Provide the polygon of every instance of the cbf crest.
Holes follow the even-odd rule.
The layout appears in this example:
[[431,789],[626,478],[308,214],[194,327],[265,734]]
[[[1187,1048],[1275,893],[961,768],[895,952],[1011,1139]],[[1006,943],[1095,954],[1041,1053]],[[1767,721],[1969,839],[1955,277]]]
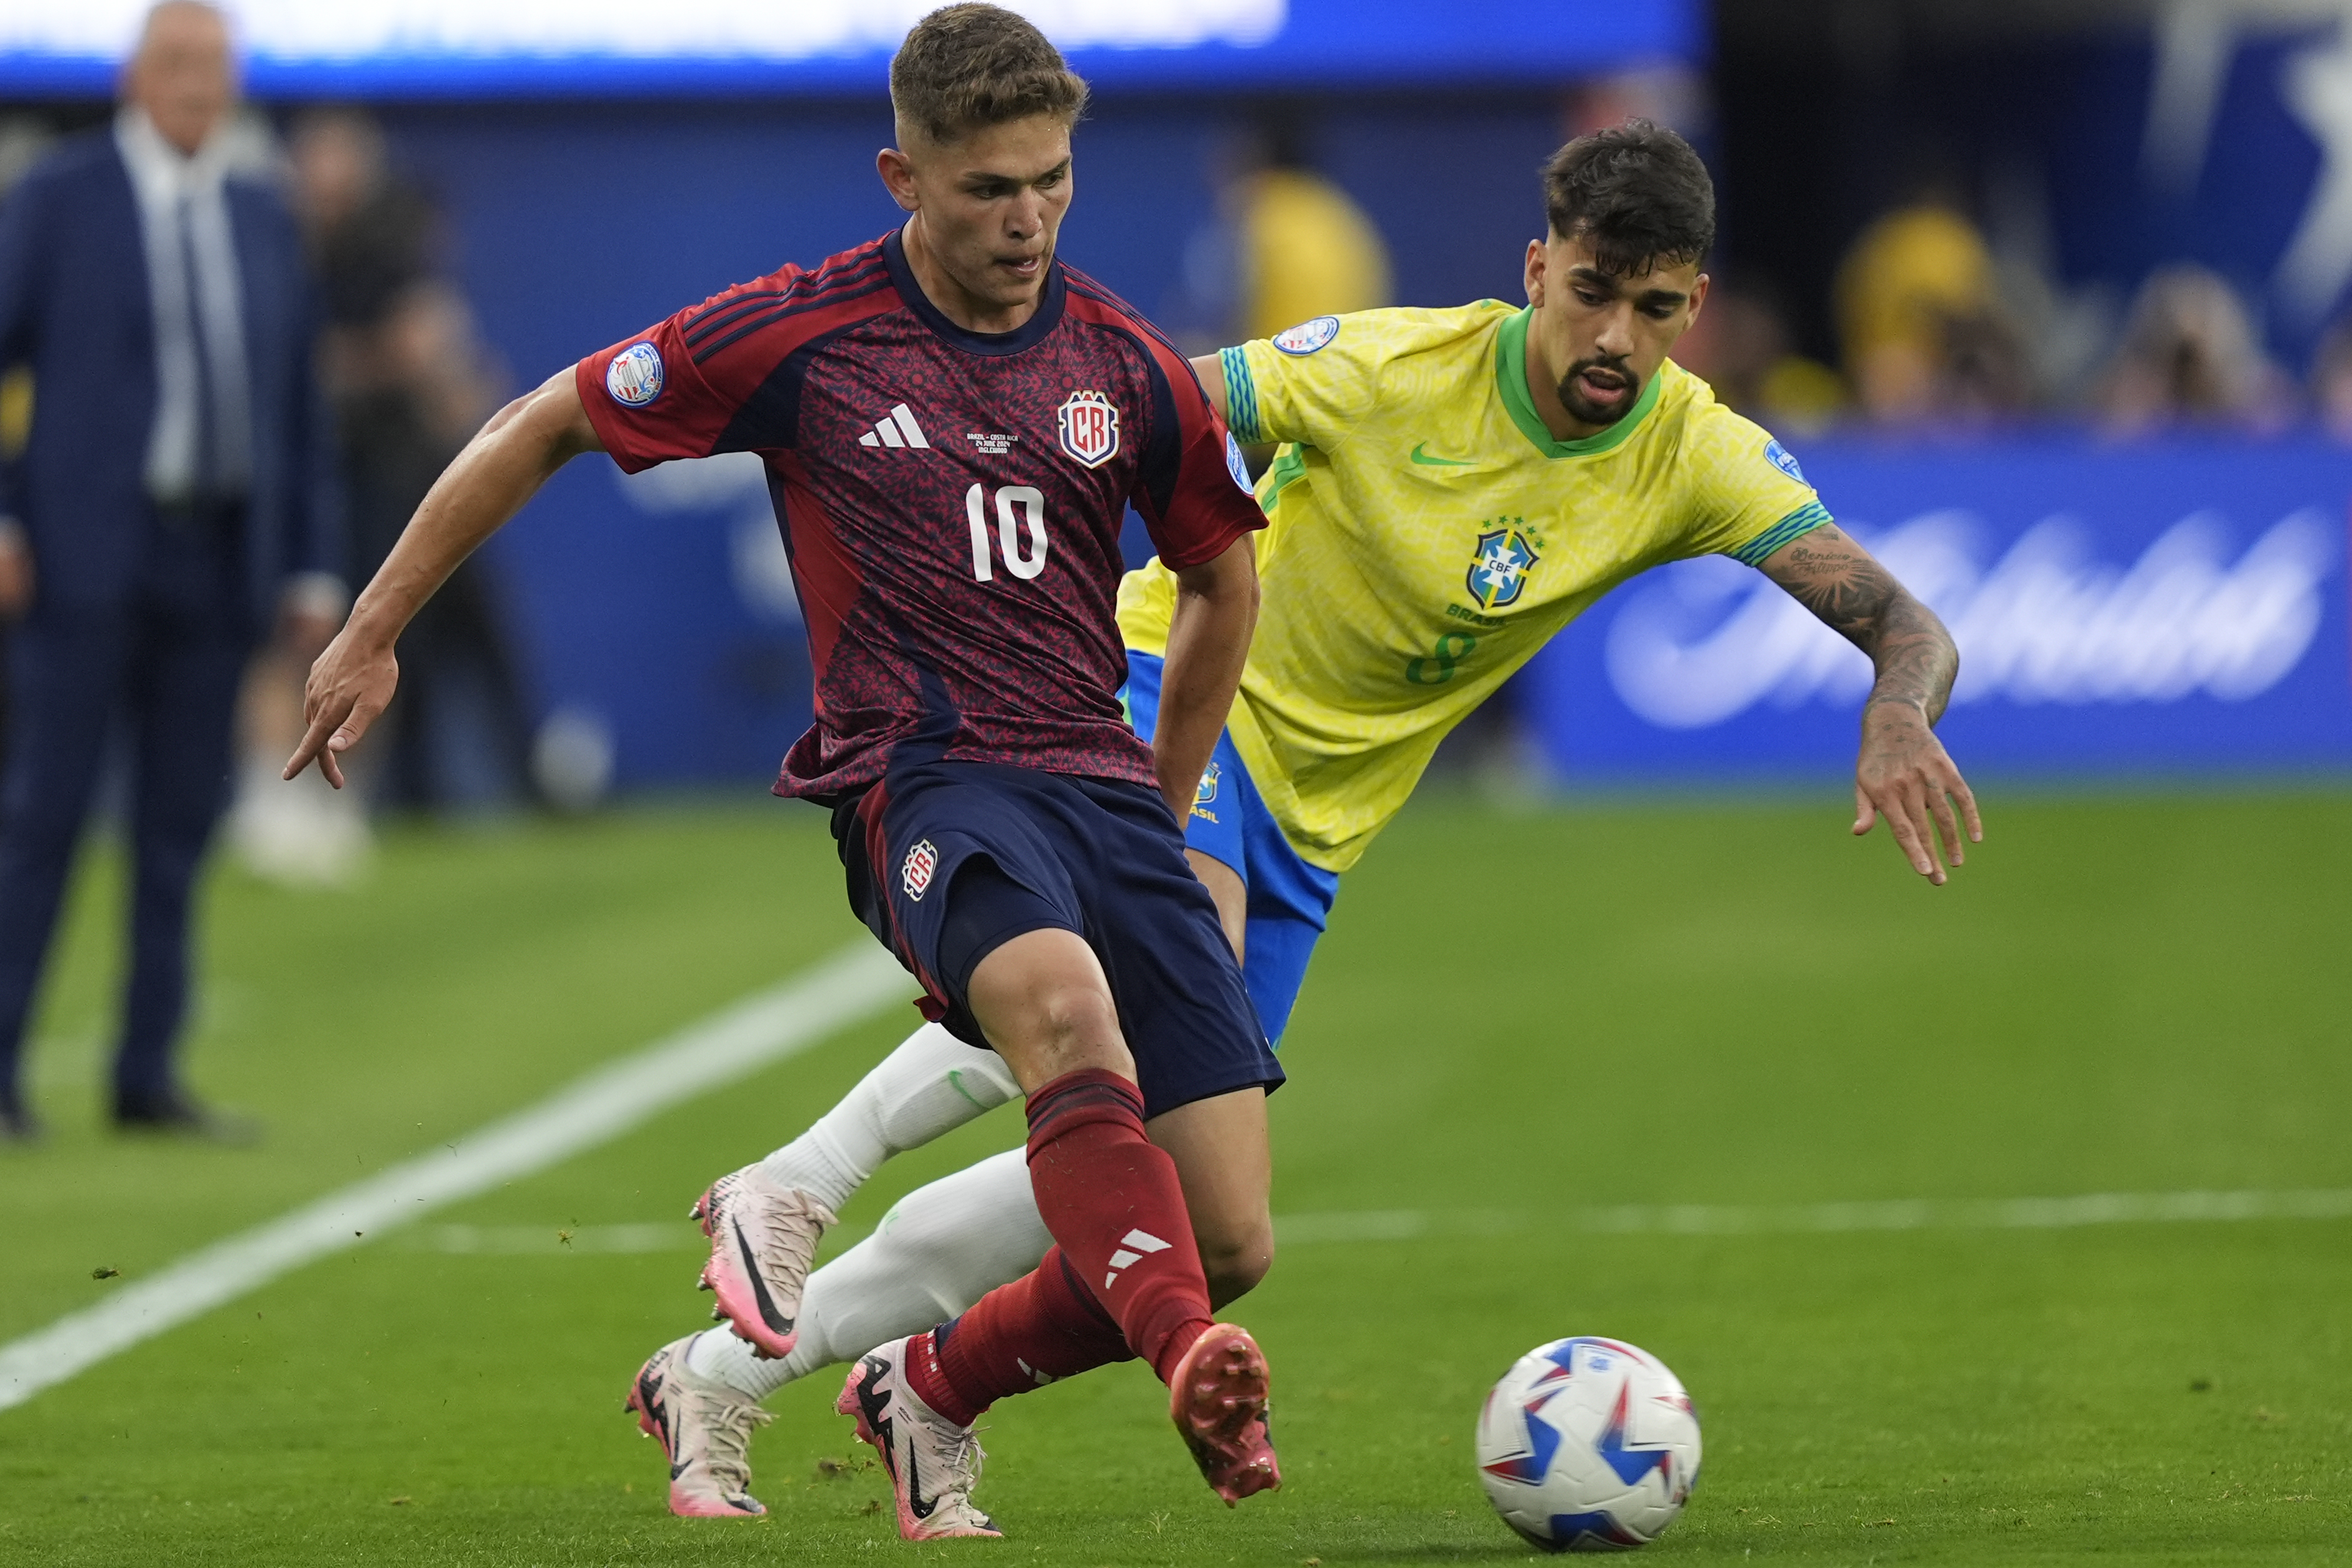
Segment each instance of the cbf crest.
[[1118,454],[1119,444],[1119,411],[1100,391],[1087,389],[1074,392],[1057,411],[1059,446],[1073,459],[1087,468],[1097,468]]
[[1484,532],[1478,537],[1466,580],[1467,591],[1480,609],[1490,612],[1510,606],[1522,595],[1528,572],[1538,562],[1538,555],[1520,528],[1507,526]]

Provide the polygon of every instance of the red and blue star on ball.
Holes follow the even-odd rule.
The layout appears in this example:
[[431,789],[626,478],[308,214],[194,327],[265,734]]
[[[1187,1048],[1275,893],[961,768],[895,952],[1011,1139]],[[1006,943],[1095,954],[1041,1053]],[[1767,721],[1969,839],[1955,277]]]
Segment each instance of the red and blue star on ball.
[[[1530,1385],[1520,1404],[1528,1442],[1527,1450],[1482,1466],[1488,1475],[1528,1485],[1539,1484],[1547,1476],[1563,1437],[1558,1427],[1538,1416],[1575,1376],[1574,1356],[1580,1348],[1596,1348],[1633,1360],[1639,1359],[1629,1346],[1600,1337],[1582,1336],[1559,1342],[1545,1354],[1554,1365]],[[1625,1485],[1633,1485],[1655,1469],[1671,1491],[1677,1490],[1671,1448],[1664,1446],[1634,1446],[1627,1441],[1631,1382],[1621,1384],[1607,1424],[1595,1441],[1596,1451]],[[1554,1516],[1550,1521],[1553,1544],[1568,1545],[1581,1534],[1591,1534],[1616,1544],[1637,1545],[1642,1542],[1605,1512]]]

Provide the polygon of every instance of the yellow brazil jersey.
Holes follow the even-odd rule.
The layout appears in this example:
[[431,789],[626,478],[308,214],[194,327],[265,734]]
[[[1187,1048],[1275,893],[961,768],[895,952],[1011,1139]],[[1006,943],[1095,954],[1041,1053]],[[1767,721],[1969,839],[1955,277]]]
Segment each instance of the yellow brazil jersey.
[[[1528,313],[1492,300],[1450,309],[1392,308],[1325,318],[1222,353],[1231,427],[1240,441],[1282,443],[1256,493],[1270,523],[1256,543],[1263,610],[1228,730],[1276,821],[1305,861],[1345,872],[1405,801],[1444,735],[1552,636],[1618,582],[1666,560],[1720,551],[1753,564],[1829,517],[1788,456],[1760,427],[1717,403],[1705,382],[1668,361],[1618,424],[1585,440],[1554,441],[1537,414],[1524,378]],[[1129,648],[1163,653],[1176,582],[1156,559],[1123,581],[1118,615]]]

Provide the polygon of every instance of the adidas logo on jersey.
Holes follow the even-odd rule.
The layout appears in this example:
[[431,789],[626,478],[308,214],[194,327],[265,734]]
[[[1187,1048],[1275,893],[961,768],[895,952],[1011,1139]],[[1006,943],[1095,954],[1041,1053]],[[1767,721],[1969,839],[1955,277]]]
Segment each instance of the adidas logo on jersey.
[[903,402],[897,405],[870,430],[859,437],[859,445],[866,447],[914,448],[928,449],[930,445],[908,406]]
[[1121,1270],[1141,1260],[1144,1255],[1167,1249],[1172,1244],[1137,1228],[1129,1231],[1122,1239],[1122,1245],[1109,1258],[1110,1270],[1105,1276],[1104,1289],[1108,1291],[1115,1283]]

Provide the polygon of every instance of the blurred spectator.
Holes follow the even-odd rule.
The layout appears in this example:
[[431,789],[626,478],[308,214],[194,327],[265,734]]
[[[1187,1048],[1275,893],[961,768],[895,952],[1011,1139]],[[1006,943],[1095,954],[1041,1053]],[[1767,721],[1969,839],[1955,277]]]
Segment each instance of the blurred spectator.
[[0,365],[29,362],[36,387],[24,457],[5,472],[1,581],[30,601],[15,649],[16,734],[0,803],[0,1139],[30,1137],[34,1124],[19,1095],[18,1050],[115,718],[130,738],[131,956],[111,1106],[117,1125],[227,1137],[247,1130],[192,1097],[173,1065],[186,1010],[189,900],[205,844],[226,796],[234,700],[248,653],[276,619],[300,647],[322,646],[341,610],[331,438],[315,396],[310,291],[297,228],[278,191],[246,168],[227,24],[218,10],[193,0],[166,0],[147,15],[113,125],[66,141],[36,166],[0,210]]
[[1993,260],[1980,233],[1947,195],[1934,192],[1876,220],[1862,233],[1841,264],[1835,282],[1835,303],[1849,377],[1864,416],[1880,423],[1910,425],[1967,423],[2021,411],[2031,402],[2031,376],[2019,335],[1996,287]]
[[1265,338],[1311,317],[1382,307],[1391,302],[1391,267],[1386,247],[1365,213],[1335,183],[1283,156],[1288,151],[1277,145],[1275,158],[1243,184],[1241,205],[1241,336]]
[[1697,319],[1675,348],[1675,361],[1708,382],[1719,401],[1781,434],[1816,434],[1833,422],[1844,407],[1845,392],[1842,381],[1831,368],[1793,352],[1782,317],[1767,298],[1716,277]]
[[2201,266],[2181,264],[2158,269],[2144,283],[2126,321],[2122,340],[2097,394],[2101,420],[2115,433],[2132,434],[2168,425],[2208,425],[2265,432],[2280,429],[2294,416],[2293,393],[2287,376],[2264,354],[2250,313],[2228,281]]
[[[356,576],[362,581],[382,563],[430,486],[499,402],[499,377],[463,298],[446,278],[436,256],[439,219],[429,199],[391,169],[381,128],[363,111],[344,109],[306,115],[290,138],[298,183],[332,320],[327,371],[341,437]],[[400,643],[402,690],[385,716],[369,789],[373,798],[393,806],[459,809],[510,804],[530,795],[528,716],[489,563],[470,559],[408,628]]]
[[[0,779],[5,778],[9,706],[9,635],[20,607],[30,600],[30,583],[19,580],[25,563],[16,552],[0,547]],[[19,363],[0,373],[0,470],[21,459],[29,433],[32,406],[31,369]],[[0,203],[5,199],[54,139],[47,126],[36,119],[17,118],[0,124]]]
[[1687,66],[1668,63],[1618,72],[1580,83],[1568,93],[1561,104],[1562,139],[1567,141],[1639,119],[1665,126],[1692,141],[1706,135],[1713,118],[1710,96],[1705,78]]
[[367,329],[381,322],[404,290],[435,274],[439,235],[437,214],[422,193],[392,174],[383,130],[371,114],[352,107],[312,110],[297,121],[289,142],[303,217],[320,274],[328,322],[333,327]]
[[2352,443],[2352,317],[2338,320],[2324,336],[2315,354],[2312,375],[2311,395],[2315,414],[2328,435],[2340,442]]
[[[389,805],[426,808],[469,808],[512,803],[529,797],[530,723],[489,563],[478,557],[465,564],[415,619],[400,640],[404,687],[383,720],[375,795]],[[354,363],[368,374],[344,382],[338,394],[358,568],[373,575],[433,483],[498,405],[500,392],[468,307],[452,287],[423,281],[398,297],[366,338],[367,353]]]
[[[10,707],[10,649],[13,628],[31,601],[32,592],[28,557],[23,552],[19,528],[1,523],[8,537],[0,540],[0,779],[6,778]],[[23,456],[29,435],[32,410],[32,376],[28,368],[19,363],[0,373],[0,471],[15,466]]]
[[1249,133],[1225,149],[1215,219],[1187,243],[1184,298],[1173,309],[1192,350],[1206,351],[1252,338],[1268,337],[1316,316],[1376,308],[1391,302],[1391,272],[1387,247],[1367,214],[1341,188],[1309,167],[1300,125],[1286,111],[1269,111]]

